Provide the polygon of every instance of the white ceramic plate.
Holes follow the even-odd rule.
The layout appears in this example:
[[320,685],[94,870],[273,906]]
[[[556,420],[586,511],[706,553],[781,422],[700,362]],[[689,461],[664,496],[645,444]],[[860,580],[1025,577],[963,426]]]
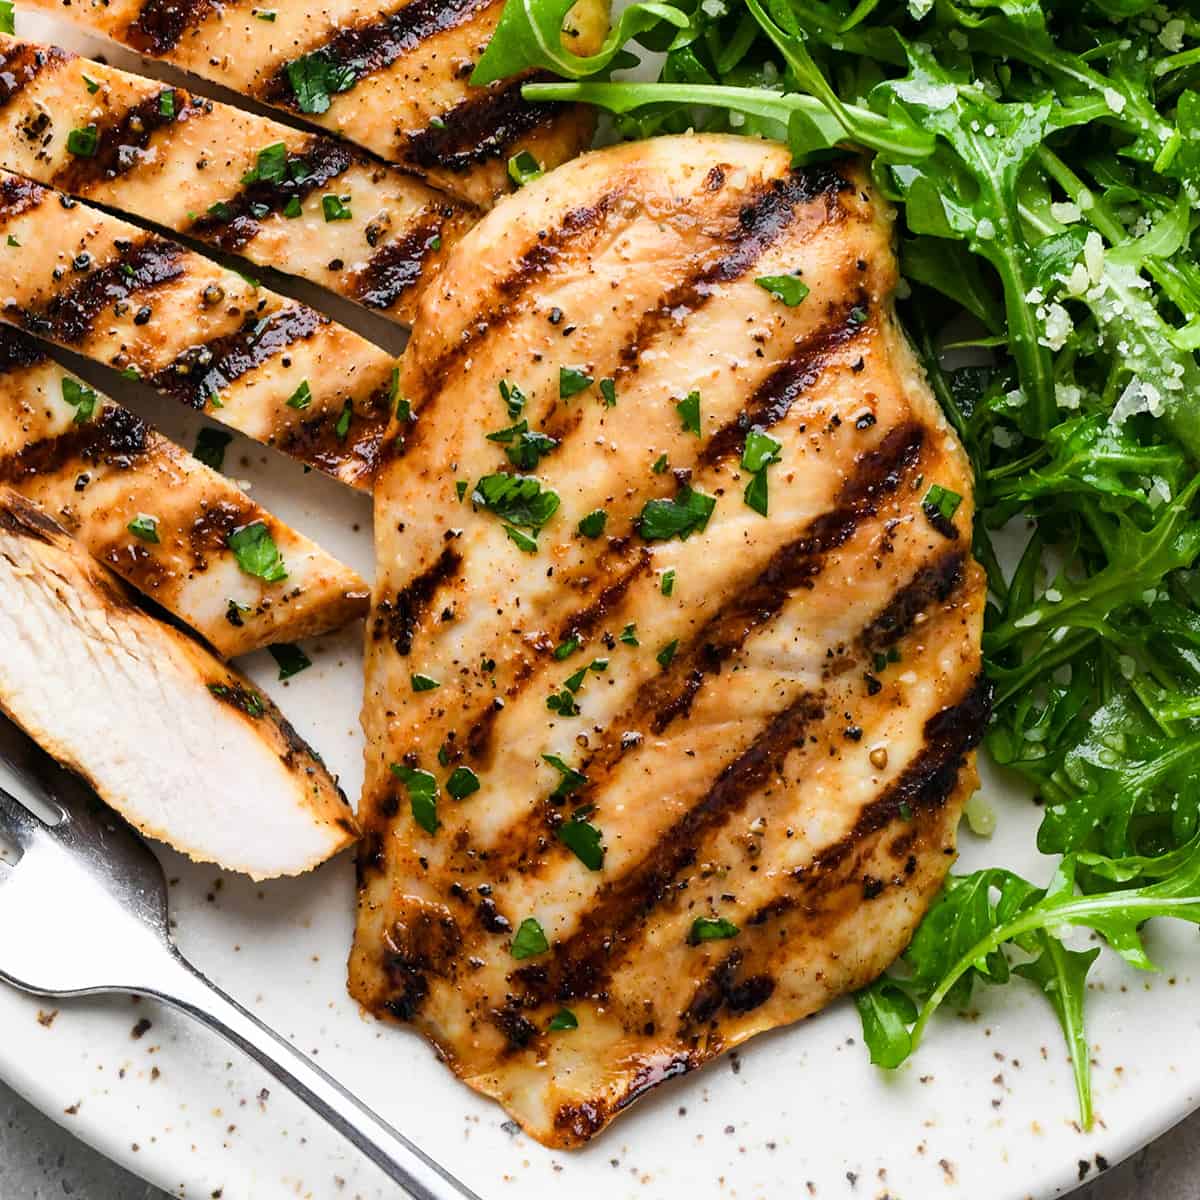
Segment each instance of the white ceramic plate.
[[[1060,1195],[1171,1126],[1200,1102],[1200,979],[1189,972],[1197,934],[1188,928],[1151,930],[1150,949],[1165,968],[1158,976],[1136,975],[1107,952],[1092,984],[1089,1011],[1098,1122],[1087,1136],[1077,1128],[1071,1072],[1060,1034],[1045,1000],[1021,984],[978,996],[975,1015],[939,1018],[915,1059],[892,1075],[870,1068],[849,1003],[762,1037],[699,1073],[660,1088],[583,1152],[554,1153],[519,1133],[501,1110],[460,1085],[418,1036],[362,1017],[343,987],[354,899],[349,855],[304,879],[258,886],[163,851],[179,943],[198,966],[488,1199],[549,1196],[586,1200],[784,1200],[823,1197],[1001,1200]],[[398,1191],[235,1051],[166,1010],[121,998],[55,1005],[0,988],[0,1074],[41,1109],[106,1154],[174,1195],[247,1200],[395,1197]],[[361,626],[306,645],[316,665],[282,686],[265,653],[243,663],[317,747],[354,796],[361,778],[360,688]],[[370,575],[370,502],[241,438],[229,448],[227,470],[252,480],[255,497]],[[1036,809],[992,772],[985,785],[1000,811],[1000,832],[988,843],[964,834],[963,867],[1002,863],[1042,880],[1050,865],[1032,850]],[[80,365],[79,369],[189,446],[201,421]],[[18,15],[18,31],[137,67],[137,60],[43,18]],[[322,307],[395,346],[395,331],[322,297]],[[230,820],[253,821],[253,796]],[[132,1036],[142,1017],[152,1022],[143,1035]],[[315,298],[293,282],[284,289]]]

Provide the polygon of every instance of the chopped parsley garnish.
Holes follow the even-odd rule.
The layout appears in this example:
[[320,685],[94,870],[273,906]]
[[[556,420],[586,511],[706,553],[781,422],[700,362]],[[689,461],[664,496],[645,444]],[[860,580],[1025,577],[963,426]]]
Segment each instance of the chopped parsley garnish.
[[277,11],[272,9],[253,9],[252,14],[255,18],[265,22],[274,23],[277,18]]
[[198,432],[193,453],[195,458],[209,468],[219,471],[223,468],[225,451],[232,440],[232,435],[224,431],[205,427]]
[[678,639],[673,639],[662,648],[656,655],[656,660],[661,668],[665,670],[670,665],[673,660],[679,645]]
[[669,569],[662,573],[660,586],[662,595],[669,597],[673,594],[676,577],[676,573],[675,569]]
[[701,431],[700,404],[700,391],[692,391],[674,406],[682,421],[682,431],[700,435]]
[[694,920],[688,938],[690,944],[695,945],[704,941],[729,939],[739,934],[739,927],[734,923],[724,918],[708,918],[702,917]]
[[562,1008],[551,1018],[547,1026],[548,1032],[564,1031],[577,1029],[579,1024],[577,1017],[570,1009]]
[[234,554],[239,567],[244,572],[272,584],[287,579],[287,572],[277,545],[263,521],[256,521],[236,529],[227,536],[227,544]]
[[335,434],[338,439],[343,441],[347,438],[352,420],[353,410],[351,401],[347,399],[335,425]]
[[349,206],[350,195],[339,196],[332,194],[324,194],[322,198],[322,211],[326,222],[347,221],[352,220],[352,212]]
[[458,501],[461,503],[464,498],[469,487],[468,481],[463,480],[455,481],[455,489]]
[[538,544],[535,538],[510,525],[504,525],[504,531],[507,537],[523,552],[532,554],[537,552]]
[[64,376],[61,385],[62,398],[69,405],[75,408],[73,424],[84,424],[93,417],[99,398],[95,391],[72,377]]
[[888,665],[901,661],[901,656],[898,648],[892,647],[886,653],[880,652],[876,652],[873,656],[873,666],[876,673],[884,671]]
[[287,406],[299,410],[307,409],[312,404],[312,394],[308,380],[302,380],[286,402]]
[[417,824],[428,833],[435,834],[440,825],[437,813],[438,789],[436,778],[429,772],[401,764],[392,764],[390,768],[393,774],[407,788],[412,816]]
[[160,539],[158,533],[158,518],[154,515],[139,513],[127,525],[127,531],[140,540],[150,544],[160,544]]
[[654,474],[662,474],[667,470],[668,464],[668,455],[664,451],[655,461],[652,465],[651,469]]
[[67,149],[71,154],[81,157],[94,157],[98,144],[99,136],[97,127],[94,123],[83,127],[70,130],[67,137]]
[[510,418],[515,419],[521,415],[526,403],[526,398],[518,386],[506,380],[501,380],[498,385],[498,389],[507,409]]
[[573,636],[566,639],[557,645],[553,652],[553,656],[556,660],[560,661],[564,660],[579,649],[581,644],[580,640]]
[[11,34],[15,34],[15,29],[14,8],[12,0],[0,0],[0,33]]
[[850,322],[856,325],[862,325],[866,323],[869,318],[869,312],[865,307],[858,305],[851,308],[849,315]]
[[810,294],[810,288],[794,274],[757,277],[754,282],[788,307],[796,307]]
[[624,628],[618,638],[619,642],[635,647],[641,645],[636,635],[636,623],[629,623]]
[[780,442],[766,434],[758,427],[753,427],[748,433],[743,451],[741,463],[743,469],[752,473],[752,477],[744,492],[744,503],[762,516],[768,515],[768,492],[767,469],[779,460]]
[[565,821],[557,828],[556,833],[558,840],[568,847],[583,864],[592,872],[602,869],[605,852],[601,842],[601,833],[594,825],[576,815]]
[[589,513],[580,520],[577,526],[578,532],[582,535],[589,538],[596,538],[602,534],[606,526],[608,515],[604,509],[596,509]]
[[413,673],[410,678],[412,690],[418,693],[434,690],[440,686],[439,682],[431,677],[420,673]]
[[159,113],[163,116],[172,119],[176,116],[176,112],[175,93],[173,89],[168,89],[159,94]]
[[673,499],[657,499],[649,501],[645,504],[638,520],[639,532],[646,541],[667,540],[677,537],[685,541],[692,533],[704,530],[716,505],[716,499],[694,490],[689,486],[684,486]]
[[536,918],[528,917],[523,920],[511,942],[510,953],[514,959],[521,960],[545,953],[550,949],[543,928]]
[[239,603],[233,599],[228,599],[225,617],[226,621],[232,626],[236,628],[240,628],[244,627],[244,614],[251,611],[250,607]]
[[312,661],[300,647],[292,643],[279,643],[267,647],[279,668],[278,681],[287,680],[312,666]]
[[611,378],[603,378],[599,384],[599,388],[605,407],[615,407],[617,402],[617,397],[615,385],[615,380]]
[[571,690],[565,688],[561,691],[553,693],[547,697],[546,708],[562,717],[571,717],[579,714],[580,710]]
[[922,504],[925,509],[938,515],[946,521],[951,521],[955,515],[962,501],[962,496],[957,493],[938,484],[932,484],[928,490]]
[[559,772],[560,780],[550,795],[552,799],[562,799],[576,792],[587,783],[587,777],[566,763],[560,756],[551,754],[543,754],[541,758]]
[[539,431],[531,431],[526,420],[521,420],[509,427],[486,435],[487,439],[506,446],[506,454],[509,459],[518,469],[531,470],[535,468],[542,457],[552,452],[559,444],[558,440]]
[[288,154],[286,144],[281,141],[272,144],[258,151],[255,166],[243,174],[241,178],[242,184],[247,185],[258,182],[276,184],[283,182],[288,177]]
[[6,238],[6,243],[9,248],[20,248],[21,243],[19,241],[14,235],[8,234]]
[[300,111],[307,114],[321,114],[329,109],[331,96],[349,90],[356,83],[361,64],[356,61],[337,65],[326,51],[319,50],[288,63],[285,69],[286,76]]
[[563,399],[568,399],[584,391],[593,383],[593,379],[583,371],[573,367],[560,367],[559,374],[559,396]]
[[589,668],[585,666],[581,668],[570,676],[564,683],[564,687],[573,694],[578,693],[586,677]]
[[[557,511],[560,501],[557,494],[543,487],[537,477],[521,475],[494,474],[483,477],[475,485],[470,496],[474,504],[498,516],[505,524],[505,532],[521,549],[531,553],[537,549],[536,535]],[[522,533],[522,529],[531,530],[534,536]]]
[[543,167],[529,151],[521,151],[508,160],[508,173],[510,178],[517,187],[522,187],[540,177],[544,172]]
[[[99,82],[85,74],[82,74],[82,79],[89,94],[96,94],[101,86]],[[3,11],[2,6],[0,6],[0,11]],[[11,13],[11,3],[9,10]],[[4,31],[0,28],[0,32]]]
[[464,766],[458,766],[452,772],[446,782],[446,790],[451,797],[456,800],[461,800],[479,790],[481,785],[478,776],[471,768]]
[[293,196],[288,199],[282,210],[282,214],[285,218],[292,219],[299,218],[302,214],[302,203],[298,196]]

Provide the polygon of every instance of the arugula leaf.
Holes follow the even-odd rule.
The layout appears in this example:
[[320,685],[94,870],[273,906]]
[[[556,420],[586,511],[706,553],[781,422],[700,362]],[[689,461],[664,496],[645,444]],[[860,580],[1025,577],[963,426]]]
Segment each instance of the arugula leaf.
[[871,1062],[880,1067],[895,1069],[908,1058],[912,1050],[911,1026],[917,1019],[918,1011],[915,1003],[899,984],[884,975],[867,987],[855,993],[854,1000],[860,1016],[864,1040],[868,1048]]

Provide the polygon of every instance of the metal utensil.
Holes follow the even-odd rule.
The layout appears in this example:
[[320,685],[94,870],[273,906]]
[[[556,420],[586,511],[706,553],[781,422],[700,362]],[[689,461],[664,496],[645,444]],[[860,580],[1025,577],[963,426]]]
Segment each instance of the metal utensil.
[[[21,854],[15,865],[0,861],[0,980],[37,995],[63,997],[130,992],[156,999],[200,1021],[249,1054],[280,1083],[320,1115],[417,1200],[475,1200],[479,1198],[308,1059],[205,978],[179,953],[169,933],[166,882],[158,860],[138,835],[75,777],[56,765],[9,721],[0,716],[0,837]],[[9,780],[29,803],[23,802],[2,785]]]

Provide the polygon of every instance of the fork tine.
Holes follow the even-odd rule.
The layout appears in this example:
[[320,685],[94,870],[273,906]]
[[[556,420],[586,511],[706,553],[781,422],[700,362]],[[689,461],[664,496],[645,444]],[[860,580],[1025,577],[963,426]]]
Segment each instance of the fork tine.
[[19,848],[25,848],[39,833],[46,832],[47,827],[35,814],[4,788],[0,787],[0,834],[16,843]]

